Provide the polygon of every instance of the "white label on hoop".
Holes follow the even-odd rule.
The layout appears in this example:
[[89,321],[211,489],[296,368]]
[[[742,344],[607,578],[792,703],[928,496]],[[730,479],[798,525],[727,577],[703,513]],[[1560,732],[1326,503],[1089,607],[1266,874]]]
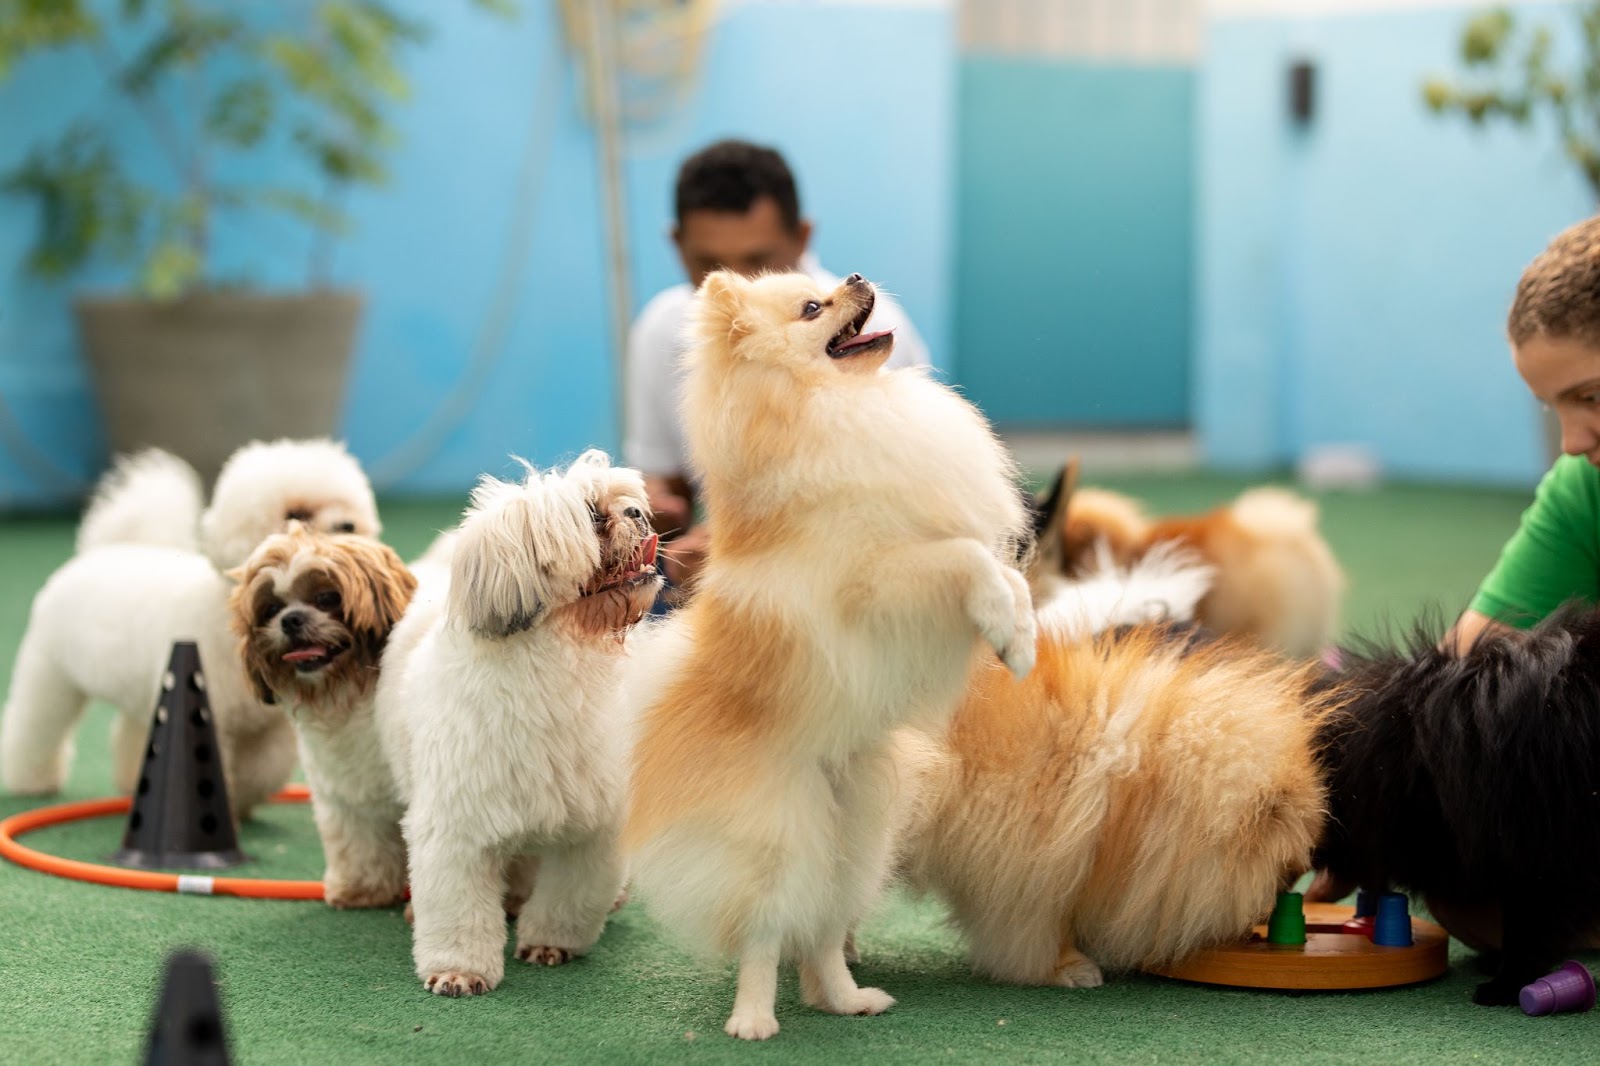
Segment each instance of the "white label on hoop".
[[213,894],[214,878],[209,876],[197,875],[178,875],[177,890],[180,894],[201,894],[208,895]]

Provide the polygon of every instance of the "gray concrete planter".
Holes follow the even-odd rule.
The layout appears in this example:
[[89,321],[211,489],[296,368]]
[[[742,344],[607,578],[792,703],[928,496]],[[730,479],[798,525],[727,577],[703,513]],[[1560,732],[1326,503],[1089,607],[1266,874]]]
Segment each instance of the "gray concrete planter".
[[303,294],[199,293],[166,303],[130,298],[83,298],[75,306],[78,327],[111,448],[117,453],[158,445],[190,461],[209,485],[228,453],[249,440],[335,435],[362,310],[359,294],[327,290]]

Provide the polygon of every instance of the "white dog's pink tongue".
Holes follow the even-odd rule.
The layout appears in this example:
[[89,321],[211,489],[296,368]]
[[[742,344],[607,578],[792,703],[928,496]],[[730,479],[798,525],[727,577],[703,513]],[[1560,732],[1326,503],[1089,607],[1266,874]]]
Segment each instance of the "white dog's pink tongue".
[[327,649],[319,646],[306,646],[308,647],[297,648],[285,653],[282,657],[284,661],[294,663],[319,660],[327,658]]
[[651,534],[642,546],[640,568],[654,564],[656,559],[659,539],[657,534]]
[[837,345],[833,351],[840,352],[863,346],[892,333],[894,330],[881,330],[869,332],[863,332],[848,340]]

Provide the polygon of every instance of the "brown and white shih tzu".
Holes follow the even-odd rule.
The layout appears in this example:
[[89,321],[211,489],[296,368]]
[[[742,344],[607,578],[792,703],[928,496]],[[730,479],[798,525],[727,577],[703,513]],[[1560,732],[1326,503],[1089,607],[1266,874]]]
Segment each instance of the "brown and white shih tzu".
[[418,582],[393,550],[375,539],[352,535],[322,534],[294,523],[288,532],[269,536],[232,575],[239,581],[230,600],[231,625],[239,640],[246,672],[260,699],[277,702],[289,713],[311,790],[313,809],[326,860],[325,900],[340,908],[389,906],[404,898],[406,879],[405,847],[398,827],[402,809],[374,724],[374,697],[380,662],[391,631],[406,611]]

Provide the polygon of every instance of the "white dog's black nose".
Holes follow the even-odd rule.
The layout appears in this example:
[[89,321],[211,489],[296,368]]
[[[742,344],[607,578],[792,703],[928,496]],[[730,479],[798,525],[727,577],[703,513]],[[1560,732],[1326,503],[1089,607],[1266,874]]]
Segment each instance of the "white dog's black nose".
[[859,273],[853,273],[845,279],[845,284],[855,286],[866,283],[864,277]]
[[280,619],[280,625],[285,635],[297,636],[306,625],[306,617],[304,613],[299,611],[290,611],[283,614]]
[[642,511],[639,508],[630,506],[624,510],[624,516],[632,520],[642,520],[644,516]]

